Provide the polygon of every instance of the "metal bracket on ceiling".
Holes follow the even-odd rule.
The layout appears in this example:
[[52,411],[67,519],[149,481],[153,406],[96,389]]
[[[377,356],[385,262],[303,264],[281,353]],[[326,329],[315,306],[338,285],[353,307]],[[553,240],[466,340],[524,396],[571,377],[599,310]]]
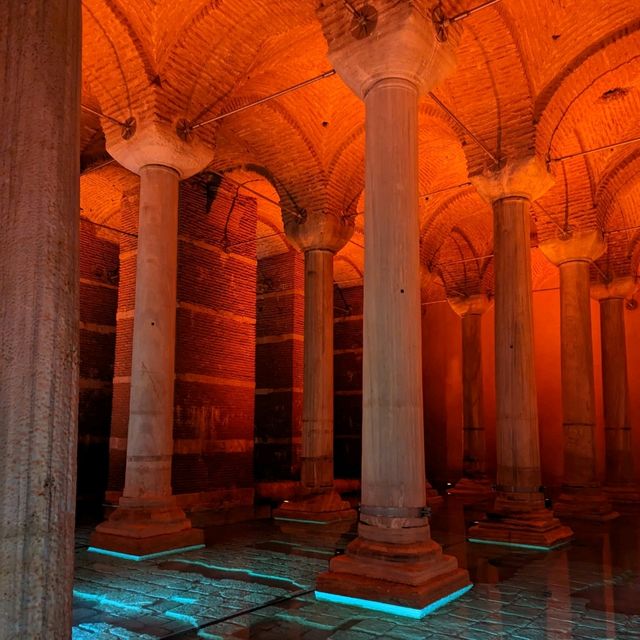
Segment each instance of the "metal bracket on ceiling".
[[[350,32],[353,37],[358,40],[363,39],[371,35],[377,26],[378,16],[378,12],[376,8],[369,4],[364,4],[359,10],[352,10],[353,18],[350,27]],[[349,5],[351,9],[353,8]]]
[[437,40],[442,43],[446,42],[448,38],[447,28],[450,23],[449,19],[445,15],[441,2],[432,9],[431,16],[435,31]]
[[190,141],[192,137],[192,127],[190,122],[186,119],[182,118],[176,124],[176,133],[180,139],[186,142]]
[[136,120],[133,116],[126,119],[121,125],[121,137],[126,140],[131,139],[135,134],[137,126]]

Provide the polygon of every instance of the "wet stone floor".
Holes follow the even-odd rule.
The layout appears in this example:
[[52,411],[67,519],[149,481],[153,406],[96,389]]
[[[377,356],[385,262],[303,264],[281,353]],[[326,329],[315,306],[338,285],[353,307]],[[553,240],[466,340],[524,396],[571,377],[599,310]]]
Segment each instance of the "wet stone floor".
[[504,638],[515,640],[562,639],[640,639],[640,515],[626,515],[609,524],[570,523],[577,536],[570,545],[550,553],[465,542],[465,526],[481,515],[480,505],[471,508],[450,502],[433,513],[432,536],[469,571],[475,587],[463,596],[420,620],[316,601],[313,594],[315,576],[326,569],[329,559],[344,548],[355,535],[355,529],[339,531],[329,527],[283,526],[268,520],[207,529],[206,548],[136,563],[87,551],[88,527],[77,531],[73,640],[156,639],[358,640],[423,638],[477,640]]

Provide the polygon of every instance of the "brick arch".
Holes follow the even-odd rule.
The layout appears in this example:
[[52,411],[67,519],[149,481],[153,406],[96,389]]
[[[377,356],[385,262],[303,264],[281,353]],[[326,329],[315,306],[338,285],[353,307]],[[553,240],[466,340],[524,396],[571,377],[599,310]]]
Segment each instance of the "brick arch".
[[[561,73],[561,81],[551,84],[557,88],[553,95],[545,97],[546,102],[538,124],[536,148],[540,155],[556,157],[594,148],[622,140],[640,132],[634,115],[640,106],[640,83],[637,79],[640,68],[640,54],[635,53],[640,45],[640,31],[625,29],[619,37],[609,38],[589,48],[585,54],[577,57],[581,64]],[[553,216],[567,220],[573,227],[596,228],[602,221],[597,212],[598,186],[617,153],[613,151],[587,155],[553,165],[557,180],[555,186],[540,202]],[[538,231],[542,239],[555,231],[548,221],[541,219]]]
[[243,165],[220,172],[233,179],[235,183],[245,185],[251,188],[251,191],[245,191],[246,195],[255,199],[257,208],[256,250],[259,260],[265,257],[273,256],[289,252],[291,248],[284,233],[283,216],[279,203],[280,195],[276,186],[270,179],[268,172],[261,167],[253,165]]
[[[273,59],[262,56],[262,48],[268,40],[286,29],[293,29],[310,20],[309,7],[302,3],[295,7],[283,0],[266,3],[254,2],[226,1],[200,3],[186,20],[181,21],[177,30],[169,29],[163,34],[164,48],[160,72],[170,90],[166,107],[176,110],[180,104],[189,118],[199,118],[208,112],[219,112],[229,98],[236,95],[239,88],[249,94],[253,93],[252,82],[261,71],[283,63],[291,54]],[[268,81],[269,93],[285,87],[277,84],[279,73],[272,74]],[[171,11],[170,3],[165,3],[162,16],[170,15]],[[296,75],[296,70],[288,68],[288,76]],[[187,67],[190,73],[184,74]]]
[[604,78],[615,84],[618,75],[622,74],[623,84],[625,79],[625,69],[628,65],[640,60],[640,53],[634,53],[640,50],[640,22],[632,27],[628,27],[618,32],[616,37],[611,36],[591,46],[567,66],[545,89],[536,103],[536,115],[538,123],[536,134],[536,151],[544,158],[553,152],[560,153],[568,150],[560,147],[555,140],[562,125],[570,114],[581,111],[581,100],[592,87]]
[[334,259],[334,280],[338,285],[343,284],[347,287],[356,286],[361,283],[363,275],[363,265],[361,260],[358,260],[343,250]]
[[559,288],[559,269],[554,265],[539,251],[533,251],[531,257],[532,283],[533,290],[542,289]]
[[[533,145],[535,131],[532,123],[533,109],[533,99],[531,83],[519,44],[518,37],[509,8],[498,5],[480,12],[471,20],[465,23],[458,53],[458,65],[455,73],[434,91],[497,157],[518,156]],[[467,142],[464,148],[470,173],[475,174],[493,163],[479,146],[472,142],[465,133],[461,138]]]
[[453,195],[449,195],[432,208],[421,230],[421,262],[430,271],[441,273],[443,281],[448,289],[455,285],[458,290],[462,288],[468,293],[478,292],[492,287],[492,276],[489,268],[491,261],[488,257],[492,252],[491,215],[488,206],[472,188],[466,188]]
[[364,188],[364,124],[358,123],[355,127],[334,150],[328,160],[327,172],[328,178],[328,188],[332,193],[333,202],[341,203],[340,207],[344,215],[353,216],[357,215],[357,202]]
[[[605,231],[609,229],[617,198],[622,191],[637,186],[640,181],[640,147],[628,148],[622,150],[622,157],[617,159],[617,162],[612,162],[608,171],[604,173],[597,187],[596,198],[598,209],[597,213],[599,225]],[[640,220],[640,210],[638,216],[639,220],[634,220],[629,224],[637,224]]]
[[124,119],[129,116],[142,105],[155,74],[152,56],[140,33],[135,30],[127,14],[115,0],[88,0],[83,6],[83,76],[93,95],[105,112],[112,116]]
[[481,215],[490,211],[489,206],[480,197],[472,187],[466,187],[458,190],[454,193],[441,194],[440,200],[434,200],[430,205],[425,207],[426,215],[420,231],[423,261],[428,267],[431,262],[453,227],[459,225],[477,215]]
[[634,257],[637,253],[636,244],[638,240],[637,228],[640,224],[640,149],[636,147],[622,147],[612,158],[609,169],[603,175],[597,189],[597,213],[599,225],[605,233],[607,244],[607,252],[598,262],[599,269],[612,276],[622,276],[635,273],[638,267],[634,265]]
[[80,176],[80,198],[81,216],[97,224],[116,228],[120,228],[120,216],[122,199],[124,194],[138,188],[139,177],[115,163],[111,163]]
[[435,257],[443,257],[432,264],[432,270],[438,274],[444,286],[447,296],[466,296],[483,292],[484,270],[478,249],[471,240],[468,234],[458,226],[454,226],[439,249]]
[[[290,213],[301,212],[317,206],[324,209],[327,179],[317,151],[309,138],[296,120],[284,106],[270,102],[255,108],[251,121],[253,126],[248,129],[244,118],[233,116],[223,121],[218,133],[218,156],[212,165],[220,168],[222,160],[230,165],[229,160],[242,164],[252,164],[262,167],[266,177],[276,186],[284,207]],[[273,143],[274,135],[287,149],[287,154],[283,154]],[[303,176],[305,180],[300,180],[299,176]]]
[[462,144],[463,134],[454,122],[432,103],[422,105],[420,110],[419,131],[419,152],[420,158],[419,165],[420,195],[447,188],[466,182],[468,173],[466,153]]

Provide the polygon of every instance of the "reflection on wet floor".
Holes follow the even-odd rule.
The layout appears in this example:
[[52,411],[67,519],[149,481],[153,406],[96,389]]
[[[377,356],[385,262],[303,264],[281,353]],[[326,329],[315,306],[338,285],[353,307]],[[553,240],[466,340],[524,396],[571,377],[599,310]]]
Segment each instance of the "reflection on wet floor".
[[276,540],[271,540],[258,543],[252,546],[257,549],[290,555],[299,555],[313,558],[326,559],[331,557],[335,554],[330,550],[314,548],[295,543]]
[[329,558],[342,551],[355,535],[355,526],[349,531],[320,527],[281,527],[268,520],[207,530],[207,548],[154,561],[132,562],[91,554],[82,546],[84,531],[79,531],[74,606],[74,640],[152,639],[193,640],[200,638],[233,638],[325,640],[363,640],[377,638],[430,638],[478,640],[508,637],[518,640],[569,638],[600,639],[640,639],[640,515],[627,515],[605,525],[571,522],[577,537],[569,546],[549,553],[466,543],[465,527],[482,516],[482,504],[466,508],[451,502],[433,513],[432,536],[469,571],[476,587],[462,597],[420,621],[315,601],[312,591],[316,574],[326,569]]

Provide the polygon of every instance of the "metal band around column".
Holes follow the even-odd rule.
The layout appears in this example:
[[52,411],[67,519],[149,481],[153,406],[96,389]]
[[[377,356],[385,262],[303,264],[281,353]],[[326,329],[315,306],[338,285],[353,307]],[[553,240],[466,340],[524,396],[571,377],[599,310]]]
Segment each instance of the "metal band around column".
[[419,507],[384,507],[365,505],[360,505],[359,510],[362,515],[379,517],[396,518],[419,518],[430,517],[431,513],[431,509],[427,506]]

